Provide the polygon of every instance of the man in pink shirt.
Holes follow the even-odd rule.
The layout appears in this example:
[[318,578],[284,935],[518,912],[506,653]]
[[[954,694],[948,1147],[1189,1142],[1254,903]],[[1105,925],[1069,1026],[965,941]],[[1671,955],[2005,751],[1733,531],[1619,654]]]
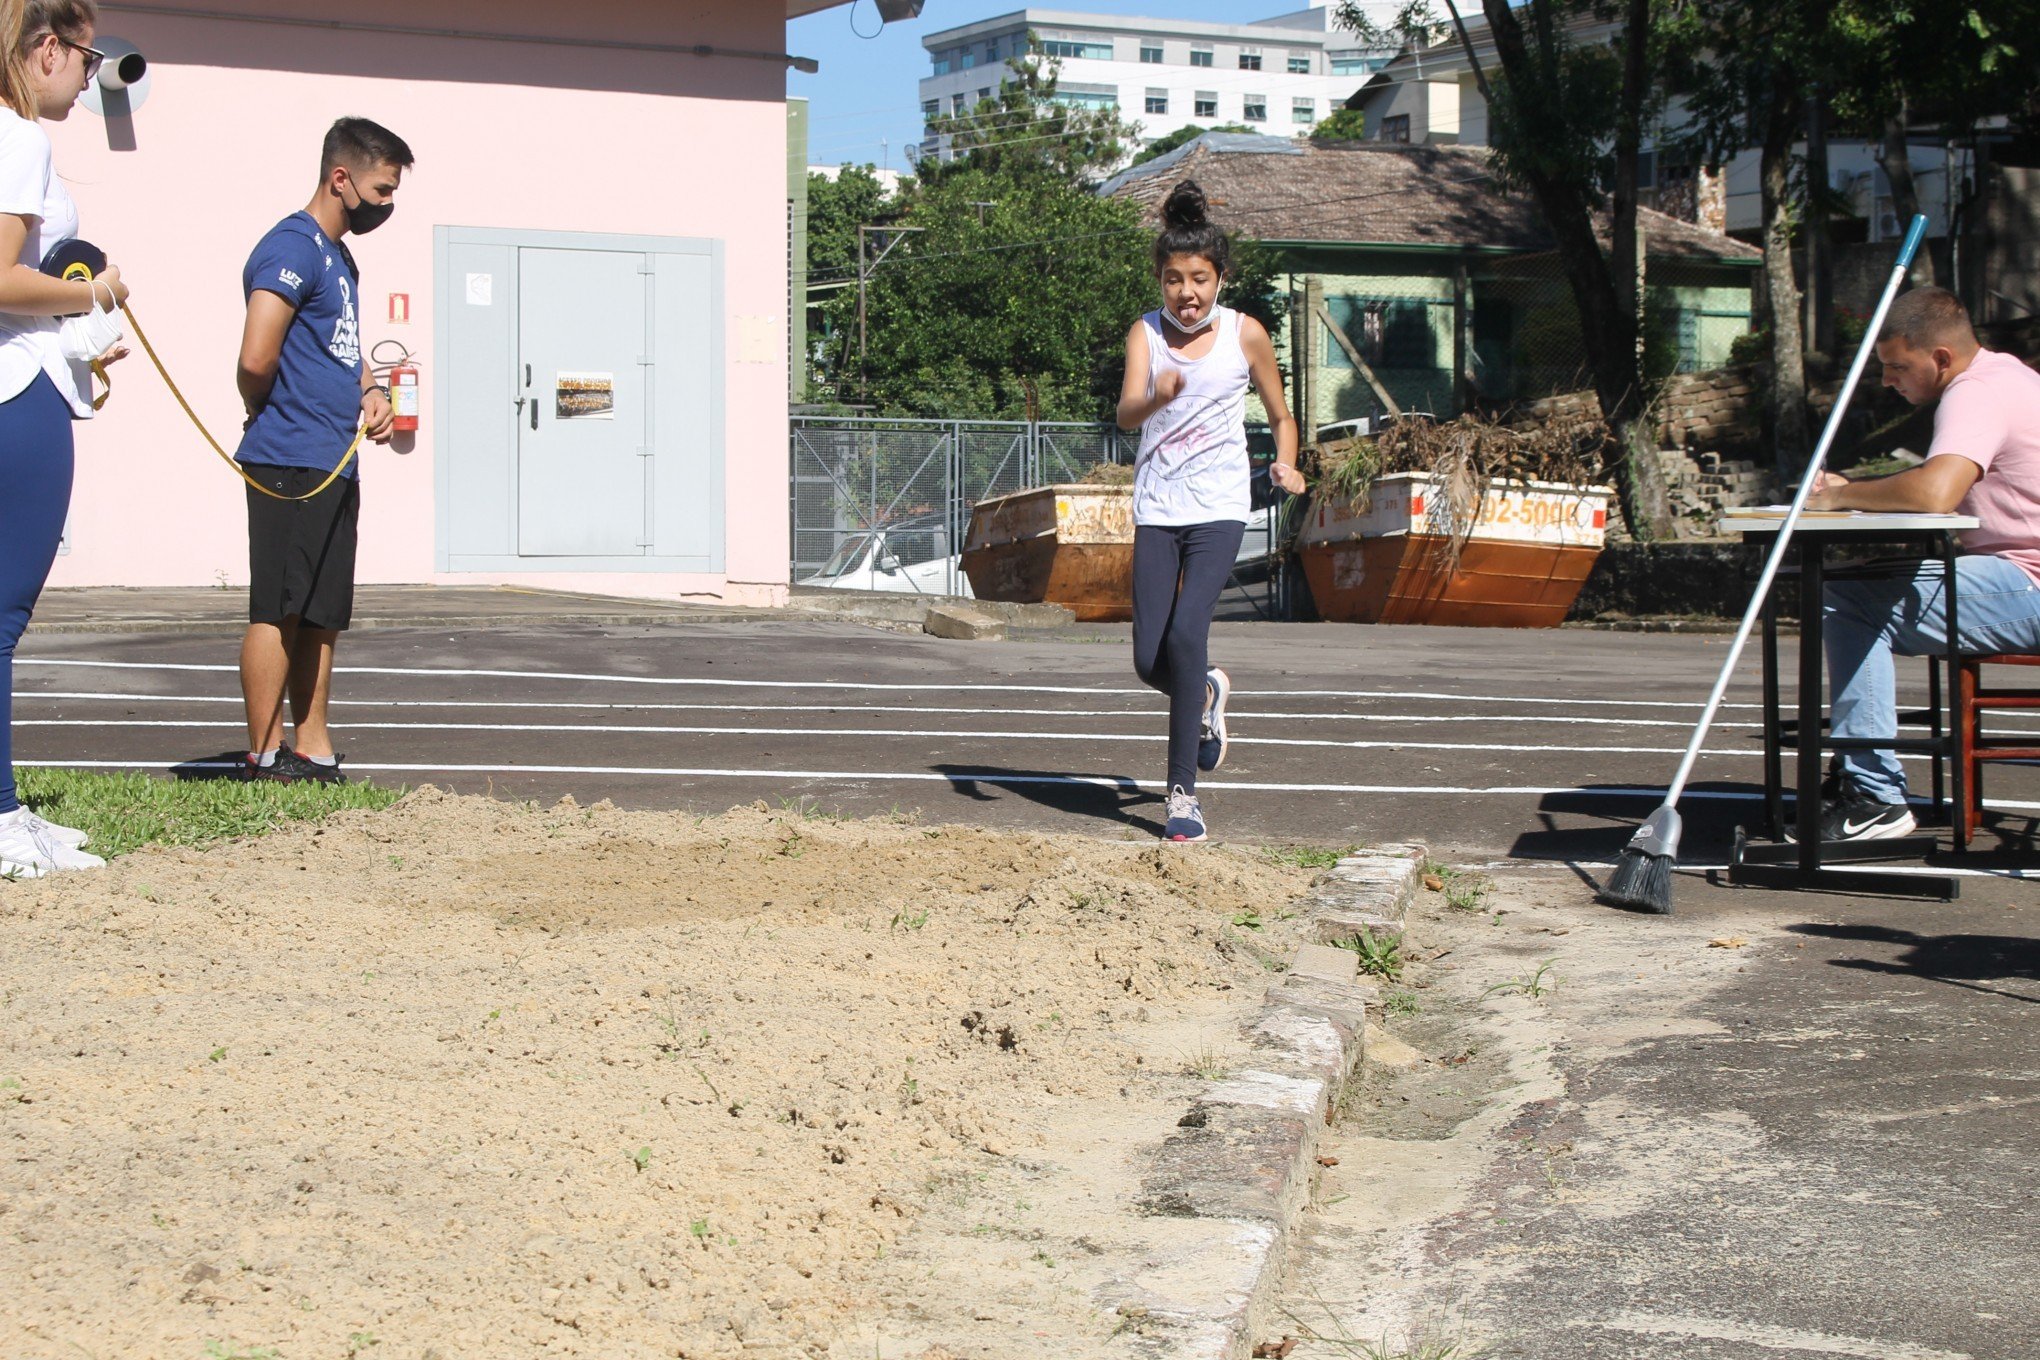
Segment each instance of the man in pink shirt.
[[[1981,349],[1961,302],[1943,288],[1918,288],[1895,300],[1876,342],[1885,382],[1915,406],[1939,400],[1929,455],[1924,464],[1887,477],[1856,481],[1824,472],[1808,502],[1809,508],[1957,513],[1975,516],[1981,525],[1965,534],[1956,567],[1960,649],[1967,653],[2040,652],[2040,375],[2010,355]],[[1943,564],[1935,560],[1893,577],[1835,582],[1826,589],[1825,633],[1834,737],[1895,737],[1897,726],[1893,656],[1940,653],[1947,647]],[[1843,752],[1841,787],[1822,812],[1823,840],[1867,840],[1902,836],[1915,830],[1902,769],[1890,749]]]

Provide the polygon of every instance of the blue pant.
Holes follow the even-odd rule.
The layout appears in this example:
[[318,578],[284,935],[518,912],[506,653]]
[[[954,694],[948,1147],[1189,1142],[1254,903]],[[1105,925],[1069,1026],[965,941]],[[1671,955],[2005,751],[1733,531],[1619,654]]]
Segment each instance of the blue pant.
[[[1947,635],[1943,562],[1928,560],[1907,574],[1885,579],[1835,581],[1826,586],[1823,627],[1832,701],[1832,734],[1837,737],[1895,737],[1897,732],[1894,655],[1929,655],[1946,651]],[[2017,564],[1998,556],[1974,555],[1957,558],[1959,648],[1969,654],[2040,652],[2040,588]],[[1850,751],[1841,756],[1846,771],[1859,790],[1877,801],[1900,804],[1906,800],[1906,779],[1892,750]]]
[[1219,521],[1180,527],[1142,525],[1135,528],[1132,592],[1134,669],[1142,682],[1170,696],[1168,778],[1170,786],[1194,793],[1208,663],[1208,635],[1213,612],[1236,559],[1245,528],[1242,521]]
[[11,727],[14,654],[54,560],[66,522],[73,480],[73,440],[70,409],[47,375],[39,375],[25,391],[0,405],[0,814],[19,807],[12,760]]

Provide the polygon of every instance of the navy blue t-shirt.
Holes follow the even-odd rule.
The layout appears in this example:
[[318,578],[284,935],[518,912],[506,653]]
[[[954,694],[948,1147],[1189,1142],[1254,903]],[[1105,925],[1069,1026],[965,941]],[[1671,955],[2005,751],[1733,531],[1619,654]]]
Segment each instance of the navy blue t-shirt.
[[[243,270],[244,300],[258,290],[276,294],[297,308],[283,342],[277,375],[268,401],[245,431],[236,455],[240,462],[332,471],[353,441],[362,404],[360,331],[357,307],[358,273],[346,248],[328,238],[311,215],[301,210],[280,222],[259,241]],[[349,464],[346,476],[355,476],[359,461]]]

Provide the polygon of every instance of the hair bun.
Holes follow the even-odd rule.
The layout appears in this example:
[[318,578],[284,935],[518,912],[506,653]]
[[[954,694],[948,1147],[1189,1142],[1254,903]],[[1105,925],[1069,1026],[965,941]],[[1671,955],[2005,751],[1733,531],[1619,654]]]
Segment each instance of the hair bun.
[[1193,180],[1186,179],[1175,186],[1162,206],[1161,213],[1165,225],[1170,228],[1195,228],[1209,223],[1207,199],[1200,186]]

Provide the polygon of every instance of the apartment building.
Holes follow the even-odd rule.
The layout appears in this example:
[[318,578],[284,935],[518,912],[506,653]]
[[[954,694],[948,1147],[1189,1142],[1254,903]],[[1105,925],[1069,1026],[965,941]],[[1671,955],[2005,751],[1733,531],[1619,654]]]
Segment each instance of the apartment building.
[[[1232,25],[1030,8],[929,34],[923,41],[932,69],[918,84],[924,120],[967,112],[994,96],[1011,60],[1032,51],[1059,64],[1058,97],[1071,104],[1114,111],[1135,126],[1144,144],[1186,126],[1210,127],[1237,122],[1277,136],[1303,135],[1340,106],[1393,54],[1364,48],[1355,35],[1336,26],[1330,3],[1314,3],[1306,9]],[[939,138],[922,144],[923,156],[944,154]],[[1391,10],[1394,0],[1373,0],[1368,9]]]

